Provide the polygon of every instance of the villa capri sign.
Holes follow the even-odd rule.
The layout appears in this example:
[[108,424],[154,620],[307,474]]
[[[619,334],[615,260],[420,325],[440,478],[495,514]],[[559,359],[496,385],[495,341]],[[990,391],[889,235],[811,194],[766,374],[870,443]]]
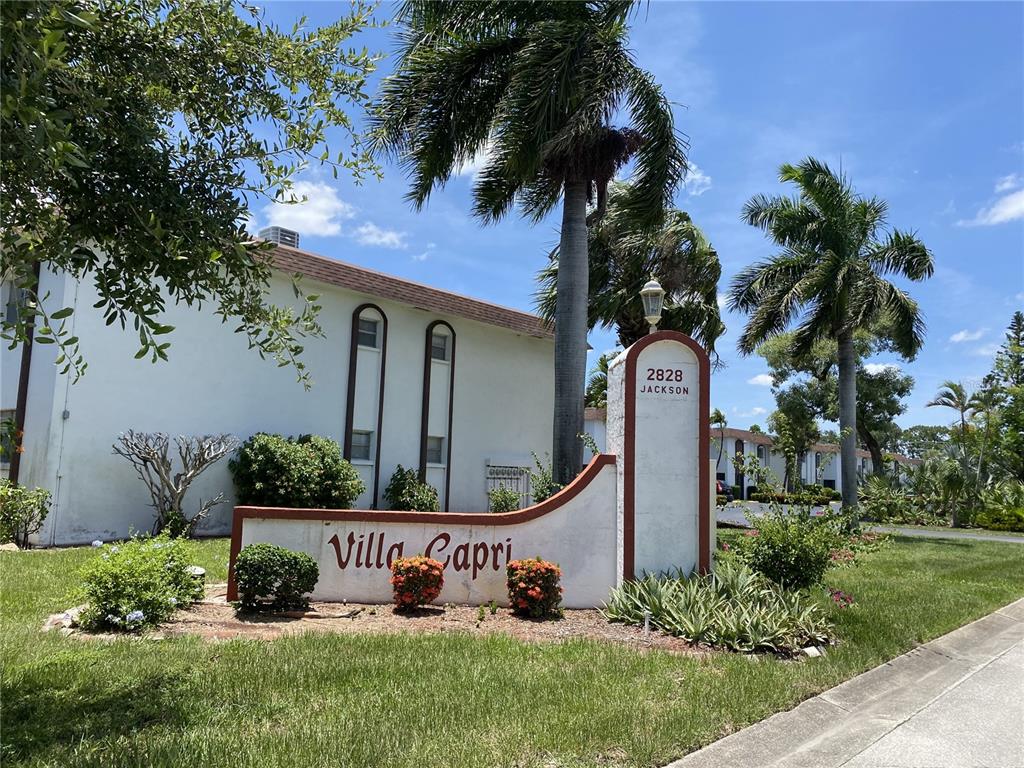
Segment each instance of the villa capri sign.
[[[572,484],[543,502],[512,513],[480,514],[235,507],[230,563],[247,543],[268,542],[313,555],[321,571],[313,599],[387,603],[391,598],[389,567],[396,558],[424,554],[443,563],[445,583],[438,602],[507,604],[506,567],[511,560],[538,556],[561,565],[564,606],[577,608],[601,606],[613,586],[643,573],[675,568],[706,570],[711,565],[712,536],[708,417],[708,358],[702,349],[688,337],[668,331],[649,335],[622,353],[609,367],[608,453],[598,454]],[[229,583],[229,600],[238,598],[233,578]]]

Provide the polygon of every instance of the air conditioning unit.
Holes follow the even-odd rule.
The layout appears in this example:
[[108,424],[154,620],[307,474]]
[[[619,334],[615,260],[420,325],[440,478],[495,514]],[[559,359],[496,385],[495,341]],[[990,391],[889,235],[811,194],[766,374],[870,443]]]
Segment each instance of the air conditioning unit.
[[293,248],[299,248],[299,232],[278,226],[271,226],[261,229],[258,236],[262,239]]

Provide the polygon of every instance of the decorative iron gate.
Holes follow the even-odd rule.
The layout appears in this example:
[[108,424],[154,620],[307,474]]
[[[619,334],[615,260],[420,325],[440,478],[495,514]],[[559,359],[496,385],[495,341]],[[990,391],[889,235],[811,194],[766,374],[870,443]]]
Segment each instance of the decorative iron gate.
[[518,466],[504,465],[487,465],[486,486],[488,491],[504,486],[515,491],[520,496],[520,508],[524,508],[532,503],[529,474],[527,468]]

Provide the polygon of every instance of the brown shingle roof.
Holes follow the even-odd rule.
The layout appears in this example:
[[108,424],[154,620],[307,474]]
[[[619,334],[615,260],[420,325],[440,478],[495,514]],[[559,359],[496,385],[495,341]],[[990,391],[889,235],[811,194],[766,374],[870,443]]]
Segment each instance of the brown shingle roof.
[[509,329],[516,332],[540,338],[554,338],[554,327],[532,314],[478,300],[294,248],[277,245],[272,253],[274,266],[282,271],[297,272],[317,280],[371,296],[403,303],[428,311],[459,317]]
[[[772,445],[773,441],[770,435],[763,433],[759,433],[727,427],[723,430],[726,438],[739,439],[757,444],[766,445]],[[721,430],[712,426],[711,433],[712,438],[719,437]]]

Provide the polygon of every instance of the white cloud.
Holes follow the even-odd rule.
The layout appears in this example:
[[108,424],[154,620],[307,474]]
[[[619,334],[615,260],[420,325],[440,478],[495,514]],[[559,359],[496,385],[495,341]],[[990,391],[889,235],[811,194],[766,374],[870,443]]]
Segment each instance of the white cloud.
[[761,373],[747,380],[747,384],[759,386],[772,386],[773,382],[773,377],[769,374]]
[[990,206],[986,208],[982,208],[973,219],[957,221],[958,226],[989,226],[1001,224],[1020,219],[1024,219],[1024,188],[1003,196]]
[[417,254],[413,254],[411,257],[413,261],[420,262],[426,261],[436,247],[436,244],[432,242],[428,242],[424,251]]
[[990,357],[996,354],[1000,347],[999,344],[991,343],[982,346],[974,350],[974,354],[978,356]]
[[489,141],[483,149],[477,152],[472,159],[460,166],[456,172],[456,176],[469,176],[474,182],[479,173],[488,161],[493,145]]
[[257,235],[259,228],[259,223],[257,218],[251,210],[246,210],[242,216],[240,222],[248,234],[253,236]]
[[688,162],[688,171],[684,181],[685,188],[689,196],[700,196],[712,186],[712,181],[711,177],[701,171],[695,162]]
[[336,190],[325,182],[297,181],[285,199],[297,202],[284,203],[272,202],[263,207],[263,212],[267,219],[267,225],[276,225],[297,231],[302,235],[323,236],[333,236],[341,233],[341,221],[353,218],[355,211],[353,206],[339,198]]
[[872,375],[877,375],[889,370],[899,371],[899,366],[891,363],[866,363],[864,366],[866,372]]
[[731,410],[733,414],[741,418],[759,416],[768,413],[767,408],[756,406],[747,411],[740,411],[737,407],[733,407]]
[[1019,174],[1015,173],[1012,173],[997,180],[994,190],[994,192],[998,194],[1015,189],[1021,185],[1021,178]]
[[969,331],[965,329],[957,332],[950,336],[949,341],[955,343],[959,343],[971,341],[976,341],[984,335],[986,329],[979,329],[975,331]]
[[371,222],[367,222],[357,227],[354,233],[357,241],[363,245],[377,246],[396,249],[404,249],[408,247],[405,241],[406,233],[393,230],[384,229]]
[[725,310],[727,306],[728,299],[728,295],[724,293],[718,293],[717,296],[717,304],[720,310]]

